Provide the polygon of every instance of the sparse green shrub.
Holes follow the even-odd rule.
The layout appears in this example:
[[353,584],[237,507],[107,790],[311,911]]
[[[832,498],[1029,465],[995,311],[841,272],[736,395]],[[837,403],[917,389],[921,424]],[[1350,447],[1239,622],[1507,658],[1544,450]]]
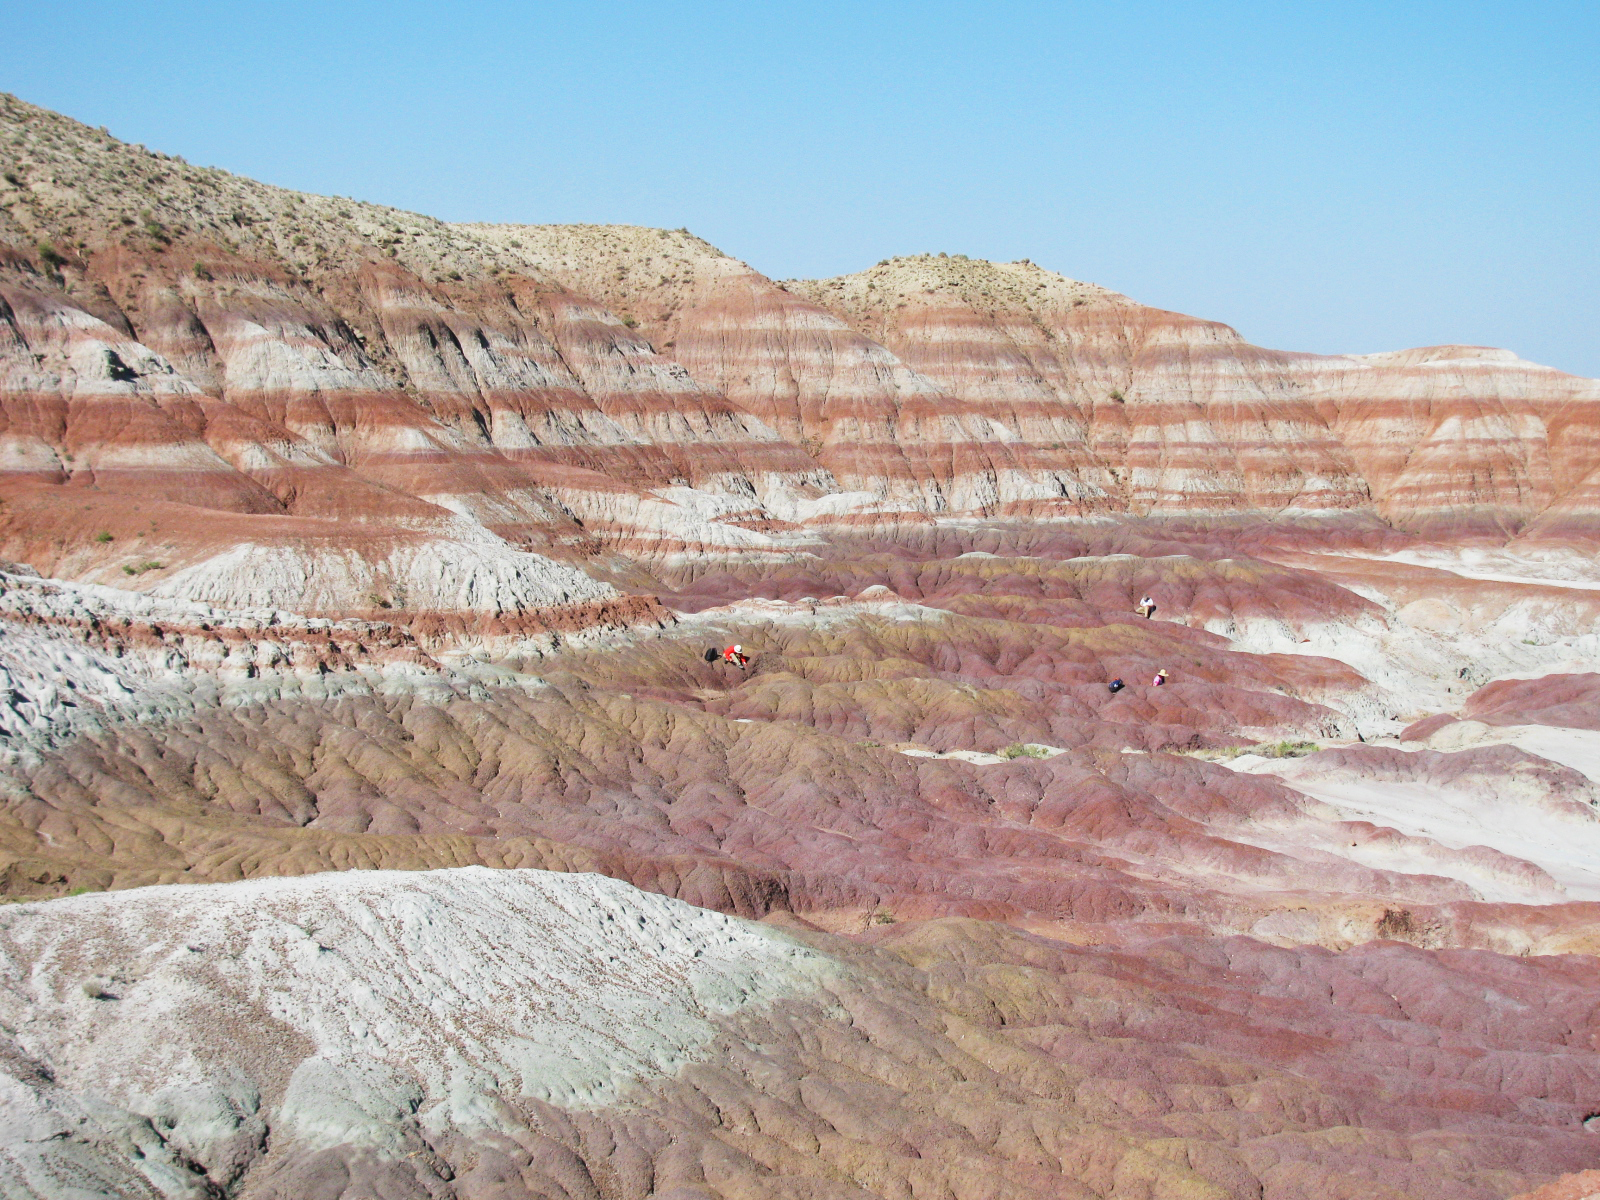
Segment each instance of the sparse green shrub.
[[1021,757],[1027,757],[1039,759],[1047,757],[1048,752],[1041,746],[1034,744],[1013,743],[999,752],[1000,756],[1007,759],[1015,759]]
[[94,542],[102,544],[109,543],[115,539],[109,531],[101,531],[95,535]]
[[1281,741],[1273,744],[1265,744],[1255,748],[1253,752],[1267,758],[1278,759],[1300,757],[1318,752],[1321,748],[1318,744],[1307,741]]
[[1122,403],[1125,401],[1125,394],[1119,389],[1114,389],[1109,393],[1109,397],[1113,402]]
[[136,565],[126,564],[122,567],[124,574],[131,576],[141,575],[150,571],[163,569],[163,562],[151,560]]
[[1319,744],[1307,741],[1282,741],[1275,743],[1266,743],[1250,746],[1234,746],[1217,748],[1180,749],[1168,751],[1214,761],[1228,761],[1242,756],[1251,755],[1275,759],[1302,757],[1319,752],[1322,748]]
[[43,242],[38,245],[38,254],[41,265],[48,272],[57,271],[66,261],[64,256],[60,254],[51,242]]

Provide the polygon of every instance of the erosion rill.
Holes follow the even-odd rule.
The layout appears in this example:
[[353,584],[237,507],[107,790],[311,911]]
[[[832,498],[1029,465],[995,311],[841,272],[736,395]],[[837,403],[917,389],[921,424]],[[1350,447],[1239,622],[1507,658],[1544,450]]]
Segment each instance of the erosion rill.
[[149,152],[6,96],[0,106],[0,890],[0,1108],[0,1193],[10,1196],[659,1200],[847,1197],[1574,1198],[1592,1191],[1600,1115],[1600,385],[1476,346],[1327,358],[1250,347],[1231,330],[1020,264],[922,255],[829,281],[772,281],[687,233],[623,227],[454,225],[357,201],[292,193]]

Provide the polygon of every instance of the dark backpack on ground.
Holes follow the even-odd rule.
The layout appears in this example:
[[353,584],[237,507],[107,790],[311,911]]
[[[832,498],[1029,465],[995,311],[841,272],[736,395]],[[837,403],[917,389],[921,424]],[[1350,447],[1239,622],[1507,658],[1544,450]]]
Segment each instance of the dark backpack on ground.
[[722,657],[722,652],[715,647],[711,647],[705,651],[704,658],[707,663],[713,663]]

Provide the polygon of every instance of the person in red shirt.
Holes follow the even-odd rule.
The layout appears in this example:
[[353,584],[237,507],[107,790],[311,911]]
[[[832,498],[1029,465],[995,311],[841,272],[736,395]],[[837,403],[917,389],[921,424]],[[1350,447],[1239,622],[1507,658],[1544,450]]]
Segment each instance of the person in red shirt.
[[749,657],[743,654],[741,645],[730,645],[725,649],[724,654],[725,661],[743,668],[749,663]]

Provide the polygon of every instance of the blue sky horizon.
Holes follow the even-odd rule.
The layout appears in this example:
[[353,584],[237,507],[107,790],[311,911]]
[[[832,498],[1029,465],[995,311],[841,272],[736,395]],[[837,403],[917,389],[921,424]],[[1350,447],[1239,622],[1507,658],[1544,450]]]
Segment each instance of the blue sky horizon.
[[1156,305],[1226,322],[1260,345],[1325,353],[1363,353],[1450,342],[1497,345],[1575,374],[1600,377],[1600,12],[1594,3],[1405,3],[835,4],[368,3],[207,6],[187,0],[156,0],[139,8],[95,1],[14,11],[0,56],[0,89],[153,148],[283,186],[380,202],[451,220],[624,223],[688,228],[774,278],[849,274],[891,256],[936,251],[1035,263]]

